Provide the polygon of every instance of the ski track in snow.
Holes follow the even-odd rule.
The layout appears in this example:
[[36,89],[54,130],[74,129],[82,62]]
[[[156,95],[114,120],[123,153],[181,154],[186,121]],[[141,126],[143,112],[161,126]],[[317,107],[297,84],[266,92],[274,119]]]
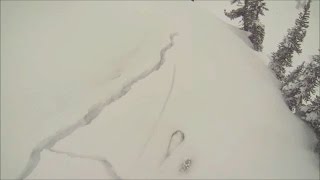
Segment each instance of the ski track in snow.
[[[160,163],[160,166],[165,162],[176,148],[185,140],[185,136],[184,132],[183,132],[180,130],[176,130],[171,136],[168,144],[166,152],[164,157]],[[174,147],[171,147],[175,144],[173,144],[174,138],[179,138],[174,140],[177,141]],[[181,135],[180,136],[180,137],[177,136]]]
[[159,62],[150,69],[143,72],[139,75],[126,83],[119,91],[110,97],[109,97],[103,102],[98,103],[94,105],[90,108],[85,116],[74,123],[58,131],[53,135],[46,138],[34,147],[31,153],[28,161],[25,167],[17,179],[24,179],[29,176],[38,165],[41,158],[41,152],[46,149],[50,150],[56,143],[70,135],[75,131],[80,128],[88,125],[98,116],[105,107],[109,105],[118,100],[129,92],[132,86],[139,81],[145,78],[153,72],[159,70],[165,61],[166,52],[174,46],[174,39],[179,33],[171,33],[170,36],[170,43],[160,50],[160,58]]
[[106,158],[97,156],[87,155],[78,154],[71,152],[67,152],[58,150],[51,148],[47,150],[57,154],[64,154],[72,158],[75,158],[88,159],[100,162],[105,168],[109,175],[111,175],[113,179],[121,179],[121,177],[116,173],[111,164]]
[[170,97],[174,86],[175,78],[176,68],[174,64],[172,78],[170,88],[164,103],[160,112],[158,118],[154,123],[153,127],[152,127],[150,135],[145,143],[139,156],[140,158],[144,153],[144,152],[150,141],[154,135],[157,127],[161,119],[162,119],[163,113],[167,105],[168,101]]

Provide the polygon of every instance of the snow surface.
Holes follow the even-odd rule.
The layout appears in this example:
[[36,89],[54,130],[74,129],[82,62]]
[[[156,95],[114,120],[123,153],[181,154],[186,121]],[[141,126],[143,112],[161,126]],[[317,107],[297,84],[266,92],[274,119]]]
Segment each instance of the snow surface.
[[[166,52],[164,64],[145,78],[133,84],[126,95],[106,106],[92,122],[79,128],[73,133],[55,144],[52,148],[42,151],[39,163],[28,178],[44,179],[69,178],[78,179],[115,178],[115,173],[122,178],[281,178],[314,179],[319,177],[319,161],[313,151],[316,139],[312,131],[290,112],[283,101],[275,80],[258,55],[248,45],[245,34],[218,19],[211,13],[191,2],[52,2],[45,2],[1,2],[1,174],[1,178],[15,178],[19,176],[29,160],[30,153],[42,140],[85,116],[87,112],[102,107],[101,103],[119,92],[129,82],[141,73],[150,71],[160,60],[160,51],[170,43],[170,34],[177,32],[172,48]],[[170,147],[170,137],[177,129],[184,133],[184,139],[180,144],[181,138],[174,137]],[[187,172],[178,171],[189,158],[192,162]],[[168,146],[171,154],[166,157]]]

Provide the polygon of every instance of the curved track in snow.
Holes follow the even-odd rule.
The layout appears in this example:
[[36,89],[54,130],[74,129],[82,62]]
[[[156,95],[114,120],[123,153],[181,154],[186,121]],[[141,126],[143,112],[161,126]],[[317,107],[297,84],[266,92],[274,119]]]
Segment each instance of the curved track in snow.
[[174,86],[175,78],[176,68],[174,65],[173,69],[172,78],[169,91],[168,92],[167,96],[160,112],[158,117],[154,123],[151,130],[150,135],[145,143],[139,156],[140,157],[142,156],[152,137],[153,137],[160,120],[162,119],[163,113],[167,105],[169,99],[172,93],[172,91]]

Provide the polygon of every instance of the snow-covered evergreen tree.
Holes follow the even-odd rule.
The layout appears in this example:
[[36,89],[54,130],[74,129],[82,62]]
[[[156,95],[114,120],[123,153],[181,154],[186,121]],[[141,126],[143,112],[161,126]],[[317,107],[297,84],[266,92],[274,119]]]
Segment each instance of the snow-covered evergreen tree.
[[310,96],[316,92],[316,87],[320,88],[319,87],[320,83],[320,55],[314,55],[311,62],[306,64],[304,63],[296,68],[293,72],[286,77],[282,89],[282,91],[289,108],[299,114],[300,117],[304,117],[307,111],[306,106],[304,103],[312,100]]
[[305,62],[302,63],[302,64],[298,66],[295,70],[285,77],[285,79],[283,85],[281,89],[284,96],[289,109],[293,111],[294,109],[297,105],[298,101],[295,96],[298,94],[300,89],[297,87],[299,83],[299,78],[304,67]]
[[249,37],[249,38],[253,45],[253,48],[257,51],[262,51],[263,47],[262,45],[264,37],[265,32],[264,29],[264,25],[262,24],[261,23],[259,19],[259,15],[264,15],[264,10],[269,10],[265,7],[266,3],[262,0],[232,0],[231,2],[232,4],[237,2],[241,7],[235,10],[233,10],[229,12],[224,11],[226,16],[230,18],[232,20],[236,18],[242,17],[242,25],[241,29],[252,33]]
[[304,100],[305,101],[310,101],[311,94],[314,94],[315,92],[315,87],[319,86],[320,78],[320,55],[315,55],[310,63],[307,64],[305,68],[301,77],[300,76],[301,81],[299,84],[301,93],[297,95],[297,98],[300,98]]
[[247,22],[248,22],[247,19],[246,11],[248,4],[248,0],[231,0],[231,4],[238,3],[238,6],[241,6],[238,9],[232,10],[229,12],[228,13],[225,9],[224,11],[225,15],[231,19],[232,20],[236,18],[242,17],[242,22],[243,26],[240,28],[246,31],[248,31]]
[[310,104],[304,105],[300,108],[300,111],[298,115],[299,115],[301,119],[307,122],[313,129],[317,137],[318,141],[317,145],[316,146],[315,151],[318,152],[319,157],[320,159],[320,96],[315,96],[317,97],[313,100],[312,100]]
[[258,21],[255,21],[252,25],[251,29],[251,33],[252,33],[249,37],[250,41],[252,42],[254,50],[258,51],[262,51],[263,47],[263,43],[265,32],[264,27],[265,26]]
[[284,82],[282,88],[282,92],[284,96],[286,102],[291,110],[301,119],[311,126],[316,134],[318,139],[318,142],[315,149],[320,158],[320,96],[318,95],[314,98],[311,96],[320,92],[320,54],[318,55],[314,55],[311,62],[307,64],[303,63],[294,70],[294,71],[284,78]]
[[290,83],[293,83],[293,81],[297,80],[298,77],[302,71],[304,67],[305,62],[304,61],[301,65],[297,66],[297,68],[295,69],[285,77],[284,81],[282,85],[282,88],[286,86]]
[[269,10],[264,6],[266,6],[265,2],[262,0],[254,0],[248,2],[248,13],[250,18],[249,19],[249,32],[253,33],[249,36],[249,38],[253,45],[253,48],[257,51],[262,51],[263,47],[263,42],[265,33],[264,26],[260,21],[259,16],[260,15],[264,15],[264,10]]
[[[314,123],[318,128],[318,129],[320,133],[320,96],[316,96],[314,100],[312,100],[310,104],[304,105],[301,106],[299,110],[300,110],[300,114],[302,119],[306,121]],[[317,123],[318,121],[318,125]]]
[[299,13],[299,15],[298,19],[296,19],[294,27],[289,29],[287,35],[283,40],[278,46],[278,50],[277,51],[272,53],[272,57],[269,66],[273,71],[278,79],[282,82],[283,82],[285,75],[285,68],[287,67],[291,67],[292,65],[292,60],[293,54],[294,52],[299,53],[298,54],[302,52],[302,51],[301,47],[300,47],[303,40],[306,35],[306,30],[308,27],[310,12],[310,6],[311,0],[309,0],[307,4],[304,7],[303,12]]

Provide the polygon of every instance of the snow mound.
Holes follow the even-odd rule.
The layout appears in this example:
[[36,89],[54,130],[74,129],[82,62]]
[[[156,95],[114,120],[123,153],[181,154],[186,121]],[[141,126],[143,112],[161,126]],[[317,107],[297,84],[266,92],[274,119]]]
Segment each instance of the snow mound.
[[[120,3],[113,6],[117,10],[106,11],[104,7],[112,8],[105,1],[103,7],[83,4],[72,10],[72,17],[86,17],[81,24],[90,22],[91,28],[79,32],[80,35],[90,33],[95,37],[94,30],[106,22],[112,30],[105,29],[98,44],[105,44],[105,55],[114,50],[122,53],[129,52],[111,66],[107,62],[104,67],[109,71],[118,69],[110,75],[111,79],[104,80],[102,67],[97,72],[91,71],[100,81],[93,83],[88,80],[77,86],[66,83],[66,87],[76,93],[71,97],[82,99],[78,101],[67,101],[72,108],[52,117],[63,117],[69,124],[75,121],[74,117],[82,117],[91,105],[100,102],[118,92],[126,82],[153,67],[160,59],[160,51],[170,42],[169,35],[178,32],[174,45],[166,53],[166,60],[159,69],[133,85],[127,94],[103,109],[99,115],[89,124],[78,129],[74,133],[58,142],[51,151],[43,151],[38,165],[28,178],[74,178],[114,178],[113,172],[106,172],[101,159],[106,159],[111,165],[115,173],[122,178],[146,179],[151,178],[194,178],[208,178],[212,179],[227,178],[287,178],[307,179],[319,177],[318,162],[313,150],[316,140],[314,134],[290,112],[283,101],[274,78],[255,52],[245,43],[244,38],[239,38],[239,33],[235,34],[234,30],[211,14],[193,4],[174,2],[166,3],[156,2],[141,4]],[[111,46],[116,41],[105,41],[115,30],[121,27],[114,35],[118,42],[134,44],[130,40],[137,42],[130,51],[122,50],[120,45]],[[92,22],[101,16],[121,16],[120,21]],[[91,69],[96,60],[102,66],[101,59],[84,59],[81,64]],[[83,75],[76,69],[74,78],[81,82]],[[26,155],[15,163],[27,162],[29,157]],[[26,141],[36,143],[32,137],[25,137]],[[87,50],[86,54],[96,52],[93,47]],[[68,76],[68,73],[58,75],[57,80],[63,76]],[[32,148],[30,144],[27,151],[31,152]],[[86,87],[84,92],[80,87]],[[50,134],[56,130],[50,129]],[[26,119],[31,122],[36,120]]]

